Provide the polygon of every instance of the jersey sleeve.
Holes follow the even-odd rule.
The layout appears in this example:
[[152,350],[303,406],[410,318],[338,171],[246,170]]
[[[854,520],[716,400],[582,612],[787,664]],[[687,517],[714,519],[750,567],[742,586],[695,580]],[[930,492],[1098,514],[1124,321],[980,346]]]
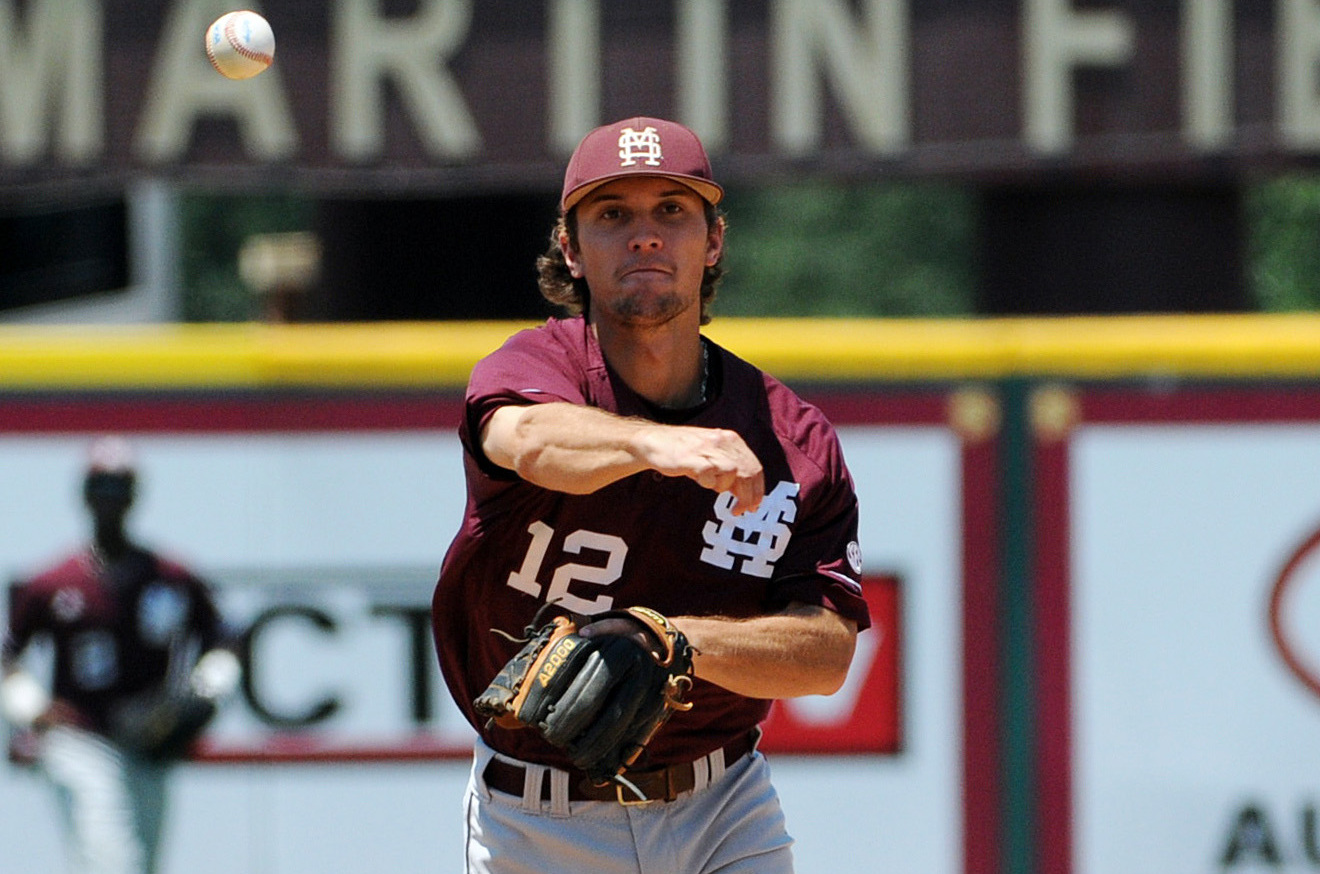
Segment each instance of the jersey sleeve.
[[841,448],[831,431],[825,456],[825,475],[818,490],[802,508],[803,516],[793,537],[783,566],[784,574],[775,580],[772,597],[779,608],[795,601],[829,608],[856,623],[859,631],[871,626],[869,610],[862,593],[860,578],[862,569],[858,536],[858,503],[853,482],[843,460]]
[[194,618],[202,652],[231,642],[235,636],[225,623],[206,584],[202,581],[194,577],[196,596]]
[[161,556],[157,556],[157,567],[165,577],[175,580],[187,590],[189,603],[188,631],[199,643],[202,652],[220,646],[231,644],[237,639],[237,632],[228,626],[216,603],[210,585],[179,561]]
[[487,474],[502,478],[510,475],[487,460],[480,448],[479,435],[491,415],[500,407],[511,404],[524,405],[555,402],[586,403],[588,394],[585,376],[580,366],[574,366],[574,358],[563,345],[555,341],[547,328],[518,331],[497,350],[479,361],[471,372],[465,397],[465,415],[460,437],[465,448]]
[[8,621],[0,654],[6,663],[18,658],[40,625],[40,616],[44,608],[40,598],[36,598],[33,585],[18,583],[10,586],[6,594],[8,601]]

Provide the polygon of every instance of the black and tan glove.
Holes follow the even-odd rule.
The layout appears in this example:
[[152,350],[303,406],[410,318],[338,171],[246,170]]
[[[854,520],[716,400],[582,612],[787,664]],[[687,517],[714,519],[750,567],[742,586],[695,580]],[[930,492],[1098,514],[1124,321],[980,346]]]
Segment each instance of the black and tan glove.
[[119,746],[141,757],[161,761],[186,758],[195,742],[216,714],[218,707],[212,698],[203,696],[190,689],[175,690],[153,689],[121,702],[110,711],[109,738]]
[[[682,698],[692,684],[692,649],[686,638],[664,616],[648,608],[636,607],[585,617],[557,616],[544,625],[528,627],[522,648],[474,702],[477,712],[505,728],[531,727],[562,751],[599,786],[613,781],[629,786],[622,772],[635,762],[660,728],[676,710],[688,710],[693,706]],[[588,622],[599,627],[585,637],[578,632]]]

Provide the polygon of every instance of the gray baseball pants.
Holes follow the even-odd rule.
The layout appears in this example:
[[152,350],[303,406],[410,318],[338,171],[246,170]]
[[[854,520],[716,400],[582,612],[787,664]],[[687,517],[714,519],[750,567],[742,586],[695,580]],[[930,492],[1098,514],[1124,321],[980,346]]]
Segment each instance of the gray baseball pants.
[[154,871],[162,827],[168,766],[125,755],[99,735],[64,726],[51,729],[43,739],[40,768],[55,787],[66,836],[70,870],[79,874],[150,874]]
[[[487,788],[481,777],[494,752],[478,739],[466,799],[466,874],[753,874],[793,874],[792,844],[765,756],[755,751],[726,768],[721,750],[711,754],[698,770],[698,787],[670,802],[656,801],[634,806],[607,801],[567,801],[567,773],[520,762],[534,771],[523,798]],[[550,781],[551,798],[545,801],[535,775]]]

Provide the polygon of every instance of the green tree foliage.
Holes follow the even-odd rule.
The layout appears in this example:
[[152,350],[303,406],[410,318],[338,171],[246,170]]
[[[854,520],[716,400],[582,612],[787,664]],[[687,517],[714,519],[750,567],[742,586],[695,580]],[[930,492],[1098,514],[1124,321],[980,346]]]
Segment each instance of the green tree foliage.
[[1263,181],[1250,187],[1246,197],[1248,283],[1259,307],[1262,311],[1279,312],[1320,310],[1320,177],[1309,175],[1291,175]]
[[849,185],[813,182],[730,192],[725,205],[730,225],[726,263],[727,272],[716,307],[716,314],[744,316],[957,316],[972,312],[975,277],[975,197],[965,189],[929,183],[877,183]]

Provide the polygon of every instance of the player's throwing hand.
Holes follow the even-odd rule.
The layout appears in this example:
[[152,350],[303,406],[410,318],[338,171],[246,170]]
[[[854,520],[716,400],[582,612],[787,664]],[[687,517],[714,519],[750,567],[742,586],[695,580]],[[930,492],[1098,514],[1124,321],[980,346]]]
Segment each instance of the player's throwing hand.
[[703,487],[719,493],[731,492],[735,499],[733,510],[735,514],[753,512],[758,508],[765,493],[764,475],[761,463],[737,432],[725,429],[683,426],[658,426],[646,429],[637,439],[649,467],[665,475],[688,477]]

